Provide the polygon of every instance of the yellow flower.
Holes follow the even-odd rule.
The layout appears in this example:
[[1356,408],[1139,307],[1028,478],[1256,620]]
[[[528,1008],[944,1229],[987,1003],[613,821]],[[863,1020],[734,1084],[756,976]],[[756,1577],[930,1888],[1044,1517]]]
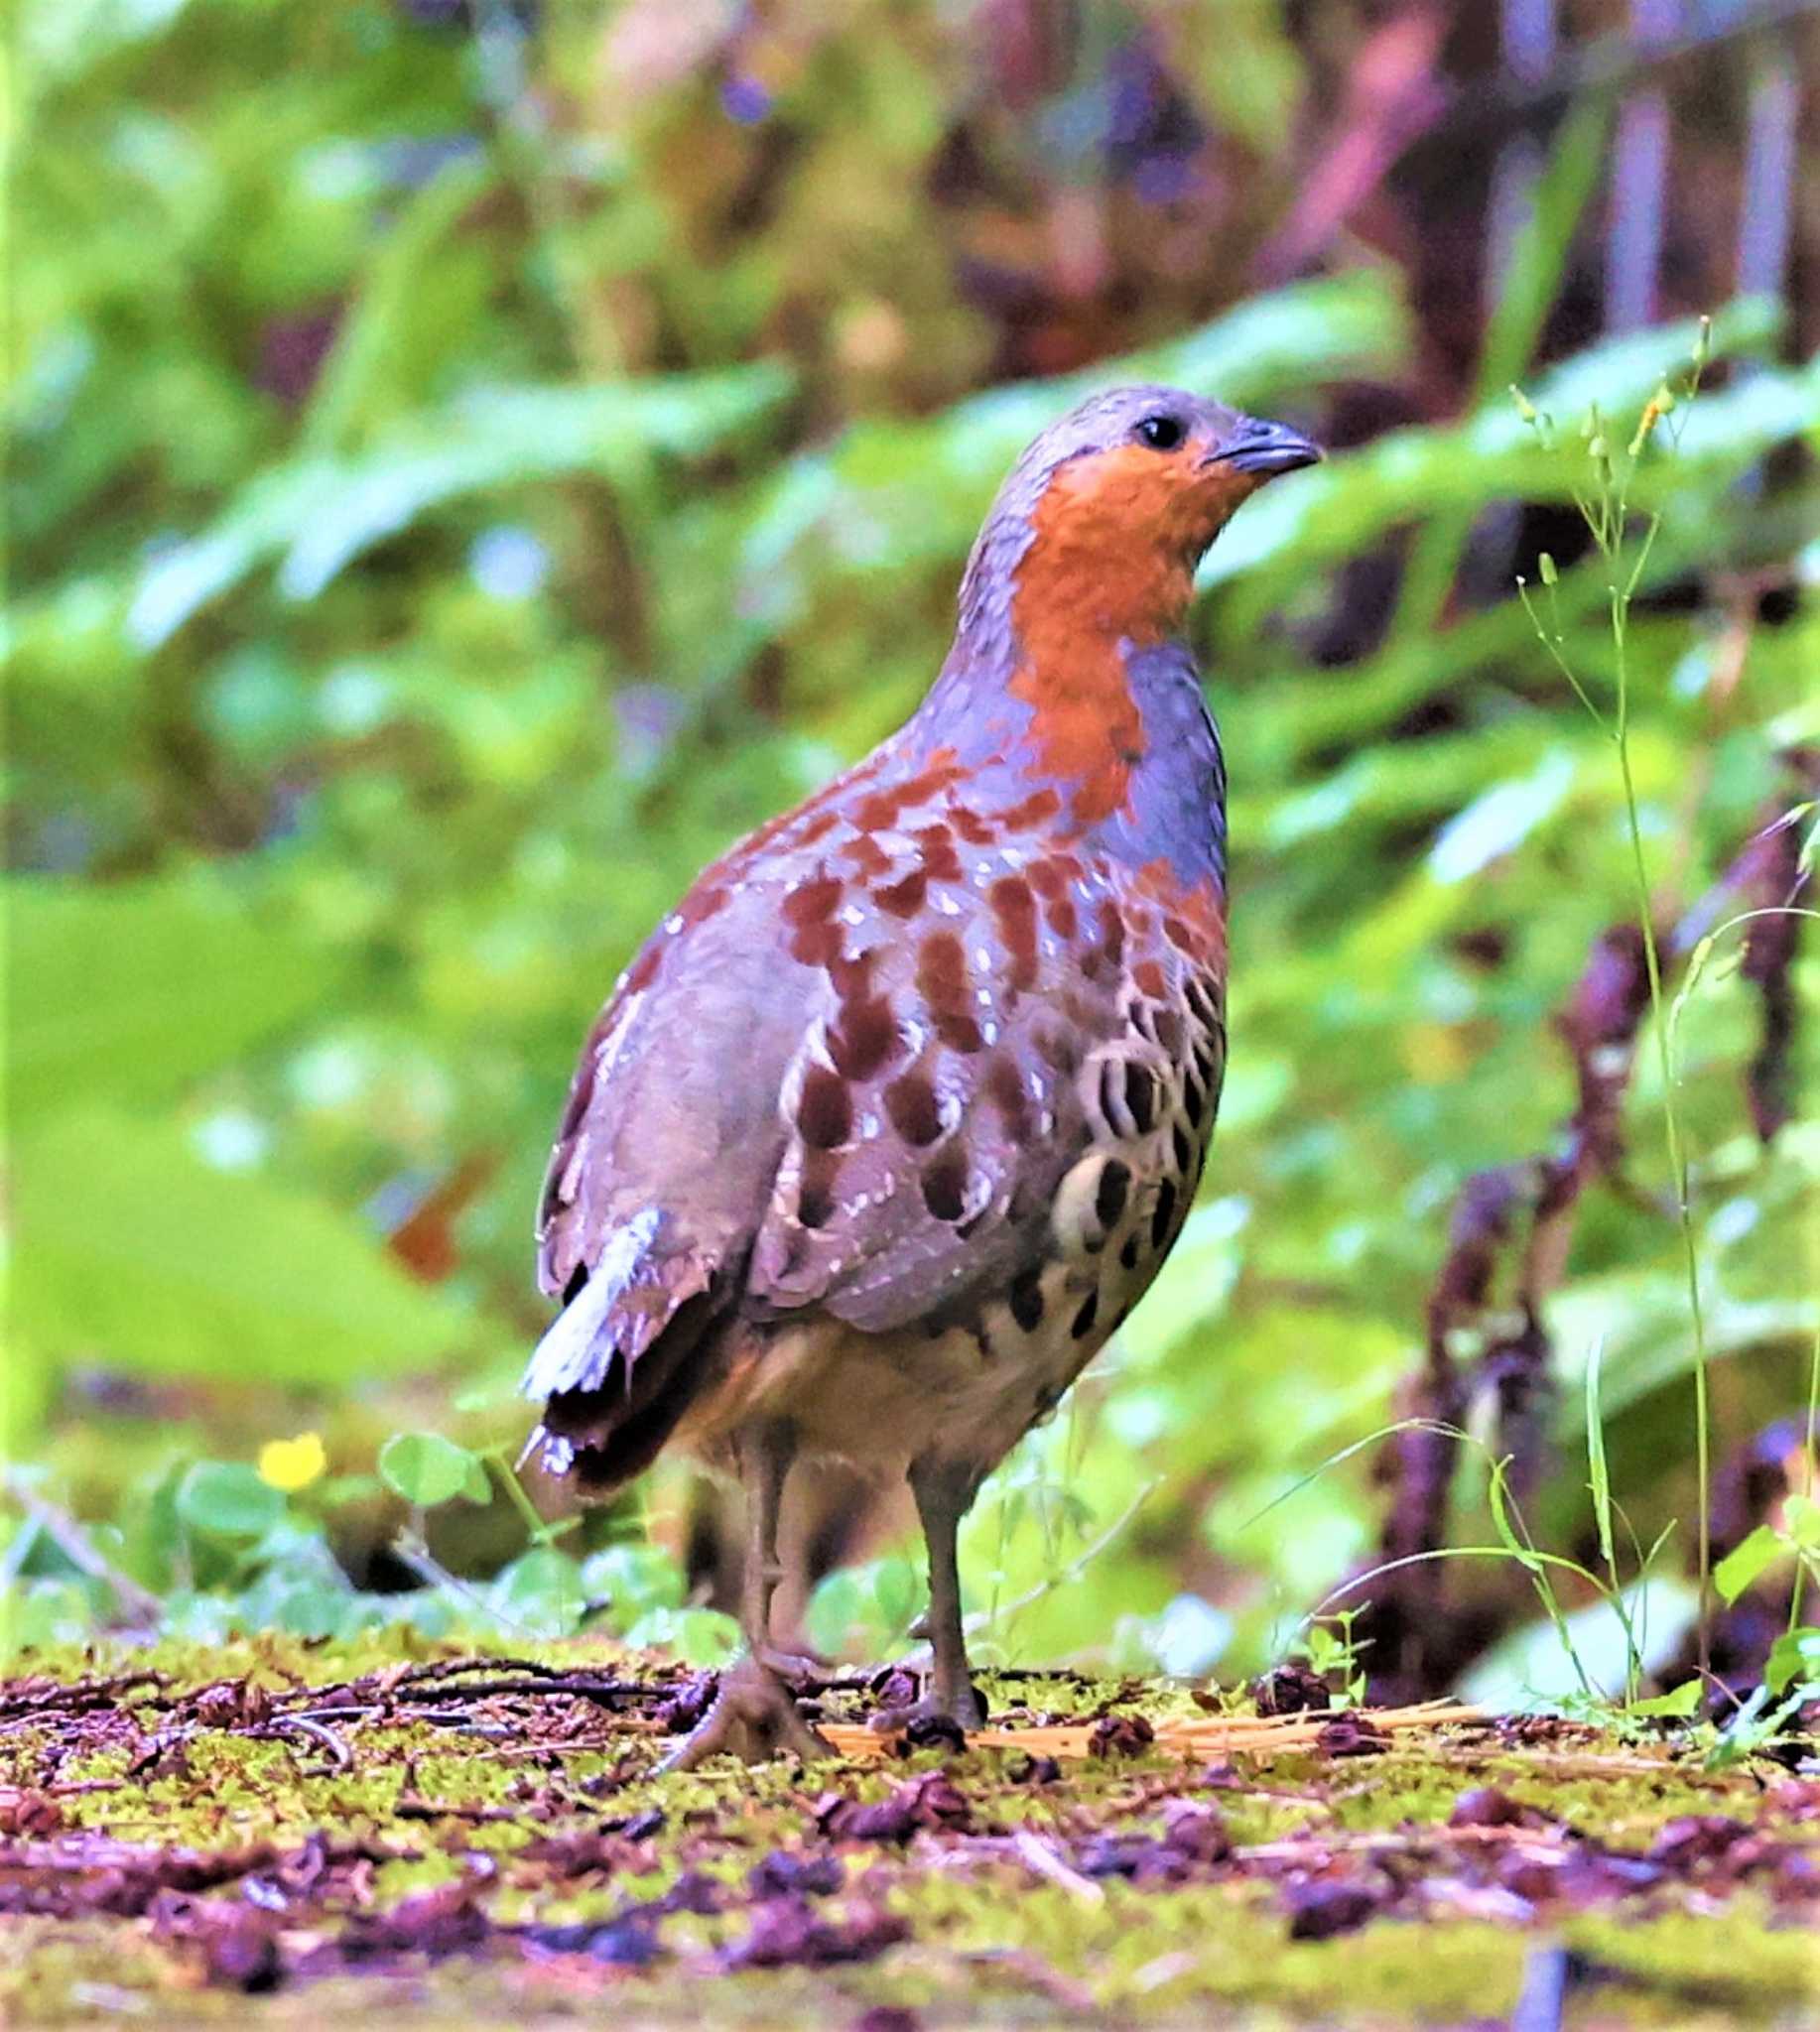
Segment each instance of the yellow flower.
[[327,1464],[325,1447],[319,1434],[312,1431],[287,1440],[273,1440],[263,1446],[257,1458],[258,1474],[269,1484],[286,1492],[299,1491],[323,1475]]

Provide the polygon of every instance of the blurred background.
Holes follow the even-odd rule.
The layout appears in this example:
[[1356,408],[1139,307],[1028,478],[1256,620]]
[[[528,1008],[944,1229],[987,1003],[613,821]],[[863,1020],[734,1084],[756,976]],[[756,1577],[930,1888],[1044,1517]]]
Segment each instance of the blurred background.
[[[1528,1532],[1601,1573],[1587,1440],[1625,1522],[1617,1581],[1660,1668],[1689,1642],[1700,1492],[1692,1371],[1708,1355],[1714,1544],[1737,1545],[1798,1477],[1820,1315],[1815,945],[1794,915],[1820,794],[1820,21],[1812,7],[1728,0],[635,0],[24,1],[11,20],[7,995],[11,1254],[0,1571],[15,1645],[123,1628],[606,1632],[722,1656],[725,1520],[680,1469],[571,1530],[553,1492],[508,1476],[529,1416],[512,1389],[546,1313],[530,1274],[537,1186],[581,1038],[629,952],[708,858],[894,727],[940,664],[965,548],[1009,458],[1087,384],[1142,372],[1307,427],[1334,456],[1249,505],[1212,558],[1194,624],[1233,774],[1233,1066],[1205,1194],[1159,1287],[1066,1406],[988,1485],[963,1540],[980,1657],[1239,1676],[1335,1644],[1385,1693],[1565,1691],[1574,1677],[1518,1564],[1424,1560],[1356,1588],[1339,1623],[1302,1618],[1372,1564],[1498,1541],[1486,1462],[1502,1457]],[[800,1490],[798,1613],[827,1653],[874,1659],[904,1645],[923,1587],[906,1514],[832,1480]],[[1622,756],[1606,563],[1577,505],[1664,380],[1682,389],[1714,318],[1699,399],[1668,412],[1635,461]],[[1628,769],[1662,956],[1691,1217],[1679,1227],[1624,784]],[[1786,1567],[1721,1615],[1715,1662],[1748,1677],[1786,1606]],[[1618,1618],[1571,1576],[1560,1595],[1588,1658],[1609,1661]]]

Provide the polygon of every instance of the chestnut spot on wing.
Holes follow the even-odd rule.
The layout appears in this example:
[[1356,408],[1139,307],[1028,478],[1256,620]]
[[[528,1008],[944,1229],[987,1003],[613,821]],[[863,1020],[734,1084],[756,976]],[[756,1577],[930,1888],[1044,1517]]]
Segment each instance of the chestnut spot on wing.
[[964,873],[950,828],[938,822],[915,832],[923,871],[929,880],[957,882],[964,880]]
[[917,986],[931,1006],[951,1006],[966,999],[967,975],[965,952],[958,937],[950,931],[943,930],[930,933],[921,942],[918,954]]
[[878,887],[872,892],[875,903],[889,914],[904,920],[912,918],[922,907],[927,895],[929,877],[922,867],[912,870],[895,883]]
[[1067,886],[1067,880],[1055,858],[1046,858],[1034,862],[1028,869],[1028,878],[1036,892],[1047,901],[1054,901],[1062,896]]
[[640,992],[654,979],[661,963],[662,952],[660,945],[654,942],[641,952],[625,974],[622,991],[628,995]]
[[1004,875],[991,883],[987,893],[1010,962],[1010,983],[1016,989],[1027,990],[1035,986],[1038,972],[1037,931],[1035,898],[1028,883],[1018,876]]
[[1152,1245],[1161,1248],[1167,1236],[1176,1211],[1177,1190],[1172,1180],[1164,1179],[1159,1186],[1151,1226]]
[[1166,993],[1166,983],[1162,968],[1155,959],[1146,959],[1137,963],[1132,972],[1133,982],[1141,993],[1153,1000],[1162,1000]]
[[982,1041],[979,1028],[969,1007],[969,990],[965,952],[956,934],[941,930],[927,935],[919,946],[916,985],[940,1037],[952,1049],[963,1054],[979,1051]]
[[1098,919],[1102,940],[1102,948],[1110,965],[1115,968],[1122,964],[1125,943],[1125,927],[1116,902],[1109,899],[1102,905]]
[[797,1113],[798,1126],[806,1143],[821,1150],[833,1150],[845,1144],[850,1138],[853,1120],[851,1098],[845,1080],[838,1074],[816,1066],[809,1071],[804,1080]]
[[917,775],[872,793],[862,800],[855,812],[855,824],[868,830],[890,828],[905,810],[927,803],[961,778],[964,772],[956,761],[953,748],[946,747],[936,751],[927,767]]
[[844,888],[843,880],[832,875],[822,874],[800,883],[783,898],[780,908],[784,921],[795,929],[819,924],[830,918],[840,903]]
[[807,965],[822,969],[831,968],[842,956],[844,942],[841,926],[831,922],[806,924],[792,936],[789,950],[792,957]]
[[1015,1061],[1004,1055],[994,1056],[986,1074],[985,1085],[988,1096],[1002,1117],[1008,1134],[1015,1143],[1027,1142],[1035,1132],[1035,1123],[1030,1102]]
[[1065,895],[1045,905],[1045,913],[1052,930],[1063,940],[1073,940],[1078,930],[1078,914],[1072,900]]
[[837,995],[844,1001],[867,998],[871,992],[871,974],[875,958],[875,951],[867,950],[851,955],[842,954],[830,963],[828,971]]
[[896,1053],[902,1041],[889,1003],[880,997],[860,997],[844,1002],[837,1024],[829,1033],[829,1051],[837,1071],[847,1080],[866,1080],[876,1076]]
[[997,814],[999,824],[1005,830],[1027,830],[1058,815],[1061,809],[1061,800],[1055,789],[1047,787],[1034,792],[1020,803]]
[[1044,1302],[1041,1286],[1041,1265],[1021,1271],[1011,1282],[1008,1293],[1009,1307],[1014,1323],[1026,1334],[1033,1332],[1040,1324],[1044,1313]]
[[1128,1167],[1118,1160],[1108,1160],[1102,1169],[1096,1188],[1095,1208],[1096,1216],[1102,1228],[1108,1230],[1116,1224],[1126,1206],[1132,1176]]
[[883,1097],[888,1116],[895,1130],[908,1144],[920,1148],[935,1143],[942,1135],[942,1125],[933,1082],[922,1069],[912,1069],[887,1085]]
[[853,813],[853,822],[867,831],[882,831],[893,826],[912,805],[924,805],[947,789],[963,775],[952,748],[941,748],[925,770],[863,798]]
[[854,865],[861,877],[873,878],[889,871],[892,865],[891,858],[869,833],[860,833],[843,849],[844,856]]
[[706,922],[722,910],[730,899],[730,890],[721,884],[700,884],[686,896],[677,913],[686,927]]
[[823,874],[802,883],[783,898],[780,908],[785,923],[792,928],[790,954],[807,965],[826,968],[842,952],[843,934],[833,919],[845,887],[839,878]]
[[833,809],[823,811],[812,820],[796,837],[792,844],[799,847],[815,844],[825,837],[840,822],[840,814]]
[[1169,916],[1164,919],[1163,931],[1170,943],[1189,955],[1199,957],[1204,950],[1204,943],[1183,920],[1175,916]]
[[922,1197],[928,1211],[939,1220],[951,1223],[960,1221],[965,1214],[968,1180],[968,1157],[964,1147],[957,1143],[943,1151],[925,1167],[921,1176]]
[[949,807],[949,819],[956,832],[969,843],[975,846],[986,846],[993,843],[996,834],[990,823],[972,811],[957,804]]
[[1073,1338],[1084,1339],[1093,1332],[1098,1316],[1098,1291],[1089,1294],[1071,1322],[1070,1332]]
[[977,1024],[970,1013],[951,1014],[937,1017],[937,1033],[951,1049],[963,1054],[973,1054],[982,1047],[983,1039]]

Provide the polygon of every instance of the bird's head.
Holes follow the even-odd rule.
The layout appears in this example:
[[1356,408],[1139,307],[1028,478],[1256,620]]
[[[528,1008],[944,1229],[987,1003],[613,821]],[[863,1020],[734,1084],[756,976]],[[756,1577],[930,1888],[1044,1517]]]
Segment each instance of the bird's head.
[[[1067,608],[1098,633],[1109,629],[1138,642],[1173,633],[1182,624],[1198,561],[1240,503],[1271,477],[1317,462],[1321,454],[1310,441],[1288,426],[1254,418],[1213,400],[1162,385],[1117,388],[1089,398],[1034,440],[1005,481],[975,547],[962,608],[1010,598]],[[988,581],[1008,576],[1015,584],[995,587]]]

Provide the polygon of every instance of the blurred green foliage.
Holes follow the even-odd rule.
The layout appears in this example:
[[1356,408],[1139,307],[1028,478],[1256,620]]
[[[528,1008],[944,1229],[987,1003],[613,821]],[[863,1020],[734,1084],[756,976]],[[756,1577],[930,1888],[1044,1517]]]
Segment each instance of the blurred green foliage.
[[[1249,506],[1211,558],[1196,627],[1233,769],[1233,1062],[1211,1180],[1163,1282],[1068,1407],[996,1479],[968,1527],[969,1584],[1000,1655],[1253,1666],[1371,1540],[1375,1503],[1363,1454],[1250,1523],[1312,1465],[1384,1420],[1418,1352],[1452,1195],[1477,1168],[1547,1148],[1572,1103],[1571,1068],[1548,1025],[1601,930],[1634,910],[1615,762],[1509,595],[1517,502],[1569,505],[1575,482],[1499,392],[1513,374],[1559,417],[1635,413],[1693,334],[1643,330],[1539,370],[1532,353],[1598,161],[1597,127],[1569,129],[1476,377],[1437,403],[1397,269],[1363,262],[1237,302],[1244,266],[1299,174],[1287,137],[1304,64],[1269,4],[1230,11],[1218,47],[1170,8],[1089,10],[1109,37],[1160,44],[1236,171],[1201,259],[1058,119],[1080,100],[994,105],[959,14],[872,4],[839,29],[801,8],[739,31],[715,9],[552,7],[535,37],[507,5],[282,8],[263,0],[45,0],[20,12],[10,394],[9,1092],[15,1224],[5,1429],[147,1586],[241,1578],[244,1615],[274,1614],[274,1576],[387,1523],[375,1451],[396,1426],[455,1430],[481,1450],[516,1437],[509,1385],[544,1313],[530,1293],[529,1214],[575,1050],[627,952],[707,858],[894,726],[938,667],[964,551],[1009,457],[1089,380],[1154,373],[1322,427],[1371,391],[1413,416]],[[1775,751],[1820,736],[1820,499],[1810,472],[1761,483],[1765,456],[1820,432],[1820,367],[1778,364],[1783,314],[1757,301],[1719,316],[1721,373],[1636,489],[1664,517],[1633,625],[1632,756],[1663,898],[1698,894],[1780,792]],[[1750,1133],[1738,1082],[1757,1022],[1732,935],[1685,1011],[1683,1088],[1723,1444],[1798,1401],[1815,1301],[1820,1122],[1807,1110],[1767,1151]],[[1555,1306],[1564,1459],[1578,1458],[1579,1370],[1602,1345],[1611,1485],[1642,1538],[1691,1512],[1688,1328],[1644,1058],[1632,1097],[1634,1194],[1595,1198]],[[1126,267],[1091,318],[1008,312],[970,281],[990,248],[1027,249],[1091,195]],[[194,1474],[312,1425],[336,1473],[268,1518],[251,1569],[229,1486]],[[817,1603],[821,1640],[901,1638],[921,1582],[893,1553]],[[590,1582],[635,1607],[614,1625],[660,1638],[693,1610],[620,1543]],[[1559,590],[1579,671],[1609,679],[1602,584],[1590,563],[1563,562]],[[464,1555],[542,1604],[549,1581],[501,1492],[494,1537]],[[65,1602],[72,1575],[25,1525],[6,1559]],[[1564,1468],[1541,1528],[1584,1531],[1584,1493]],[[1767,566],[1796,588],[1767,623],[1753,588]],[[1418,563],[1386,625],[1380,583],[1401,557]],[[1812,1029],[1798,1042],[1797,1092],[1813,1092]]]

